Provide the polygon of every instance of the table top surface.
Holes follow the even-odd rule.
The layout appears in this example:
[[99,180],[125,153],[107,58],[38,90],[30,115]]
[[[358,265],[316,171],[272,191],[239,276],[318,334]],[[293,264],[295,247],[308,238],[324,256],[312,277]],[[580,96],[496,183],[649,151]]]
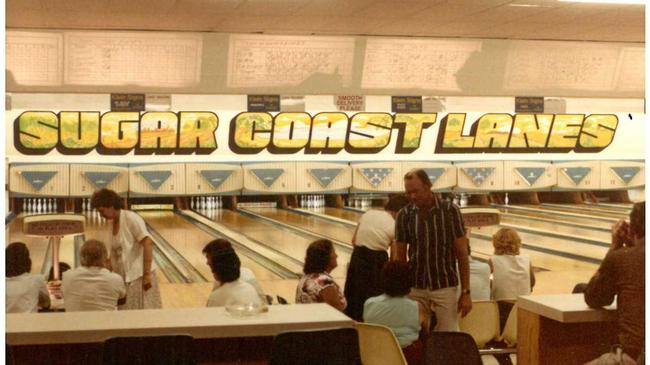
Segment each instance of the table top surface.
[[584,294],[557,294],[555,295],[537,295],[519,296],[517,303],[518,307],[541,316],[561,322],[572,323],[606,321],[612,321],[616,319],[616,307],[615,303],[600,309],[589,308],[584,299]]
[[280,332],[291,330],[303,330],[333,327],[353,327],[354,321],[327,304],[313,304],[273,305],[268,307],[268,312],[248,317],[236,317],[227,312],[224,307],[118,311],[6,314],[6,340],[9,345],[76,343],[104,342],[108,337],[177,334],[182,333],[189,334],[196,338],[216,338],[272,336]]

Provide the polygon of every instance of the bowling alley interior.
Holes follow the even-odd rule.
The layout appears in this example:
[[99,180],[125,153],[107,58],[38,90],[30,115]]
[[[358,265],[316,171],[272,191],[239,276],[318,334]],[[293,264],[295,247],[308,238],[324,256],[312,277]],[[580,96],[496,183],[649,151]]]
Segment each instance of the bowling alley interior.
[[[610,301],[594,306],[589,298],[609,256],[644,257],[645,197],[645,1],[565,0],[66,0],[5,0],[5,358],[7,364],[582,364],[616,353],[638,365],[644,358],[644,314],[628,312],[629,300],[644,306],[644,258],[634,280],[636,298],[613,283]],[[434,294],[446,290],[446,300],[444,304]]]

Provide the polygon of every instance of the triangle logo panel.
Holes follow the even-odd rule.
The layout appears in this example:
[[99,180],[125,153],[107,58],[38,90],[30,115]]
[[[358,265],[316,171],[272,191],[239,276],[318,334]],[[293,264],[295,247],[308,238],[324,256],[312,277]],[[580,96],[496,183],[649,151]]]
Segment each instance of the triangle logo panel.
[[341,168],[327,168],[323,169],[308,169],[308,172],[320,183],[321,187],[325,188],[344,170]]
[[432,184],[433,186],[437,180],[445,173],[446,169],[447,168],[423,168],[423,169],[427,174]]
[[168,170],[166,171],[140,171],[138,172],[149,184],[154,190],[158,190],[166,181],[170,177],[172,172]]
[[231,170],[201,170],[200,173],[212,187],[214,189],[218,189],[220,185],[221,185],[232,175],[233,171]]
[[494,172],[496,168],[492,167],[470,167],[468,168],[462,168],[466,175],[471,179],[475,186],[481,186],[485,180]]
[[544,173],[546,169],[545,167],[518,167],[514,169],[524,181],[527,182],[528,186],[533,186],[536,182]]
[[251,169],[251,172],[264,184],[269,188],[270,188],[277,179],[284,173],[284,169]]
[[576,186],[579,185],[582,180],[591,172],[591,168],[589,167],[569,167],[567,168],[563,168],[562,170],[570,180],[572,180]]
[[44,187],[58,172],[56,171],[22,171],[20,174],[27,180],[34,189],[38,191]]
[[109,185],[119,174],[119,172],[99,172],[87,171],[82,174],[98,189],[102,189]]
[[359,170],[362,174],[372,186],[376,188],[388,175],[392,172],[393,168],[359,168]]
[[626,185],[629,184],[632,179],[639,173],[640,169],[640,167],[636,167],[631,166],[627,167],[611,167],[612,170]]

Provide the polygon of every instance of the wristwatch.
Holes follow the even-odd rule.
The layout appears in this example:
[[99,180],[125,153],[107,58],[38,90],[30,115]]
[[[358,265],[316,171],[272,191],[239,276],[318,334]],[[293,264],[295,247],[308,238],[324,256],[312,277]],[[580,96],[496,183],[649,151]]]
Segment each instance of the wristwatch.
[[465,289],[460,292],[463,294],[470,294],[470,289]]

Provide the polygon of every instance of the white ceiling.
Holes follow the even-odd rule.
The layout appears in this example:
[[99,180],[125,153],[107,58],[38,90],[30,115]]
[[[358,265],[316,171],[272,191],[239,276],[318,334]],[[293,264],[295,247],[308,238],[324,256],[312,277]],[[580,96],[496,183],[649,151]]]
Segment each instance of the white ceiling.
[[633,5],[591,4],[560,2],[556,0],[278,0],[6,0],[6,27],[11,28],[169,30],[178,31],[201,31],[235,33],[412,36],[499,38],[506,39],[531,39],[645,42],[645,5]]

